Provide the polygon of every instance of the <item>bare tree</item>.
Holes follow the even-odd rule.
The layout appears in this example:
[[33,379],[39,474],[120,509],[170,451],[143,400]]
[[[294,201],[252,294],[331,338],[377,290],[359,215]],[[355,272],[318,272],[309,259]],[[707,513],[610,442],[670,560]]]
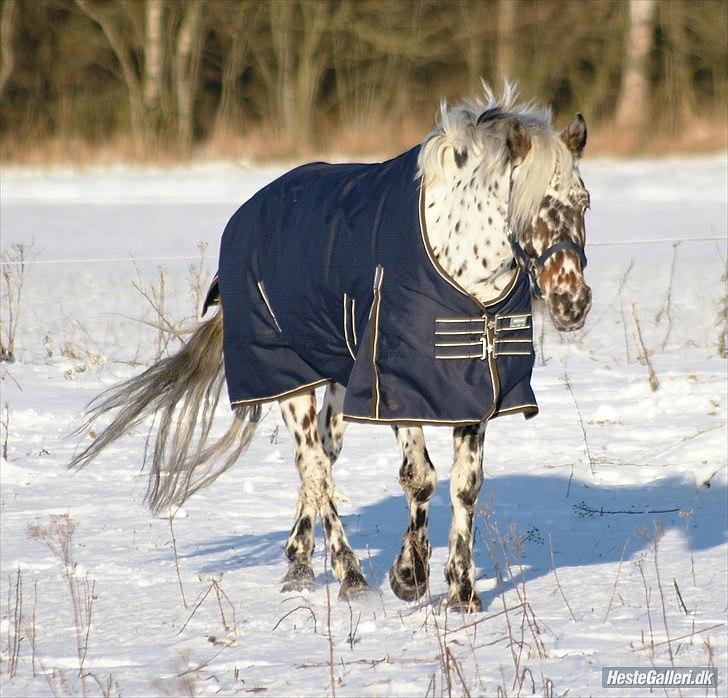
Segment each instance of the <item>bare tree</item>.
[[5,0],[0,17],[0,56],[2,59],[2,64],[0,67],[0,96],[1,96],[13,70],[15,62],[14,39],[14,32],[15,26],[14,17],[17,6],[17,0]]
[[145,7],[145,37],[144,60],[144,100],[147,117],[152,131],[156,131],[160,117],[164,60],[164,51],[162,29],[162,22],[165,4],[163,0],[146,0]]
[[516,37],[517,0],[497,0],[497,17],[496,72],[501,79],[506,78],[511,80],[515,79],[514,72],[514,48]]
[[329,16],[332,8],[328,0],[309,2],[305,0],[279,0],[269,3],[269,26],[272,48],[271,53],[256,51],[255,57],[265,82],[270,86],[271,107],[274,119],[283,133],[298,143],[309,142],[312,130],[314,108],[326,66],[324,37],[329,25]]
[[244,2],[237,5],[232,21],[228,19],[221,28],[229,30],[229,47],[224,56],[220,89],[220,99],[215,116],[215,131],[219,133],[234,132],[237,115],[237,106],[238,92],[237,81],[245,66],[245,60],[257,31],[258,18],[262,6],[256,3]]
[[121,68],[129,99],[130,115],[132,136],[137,148],[141,148],[146,134],[144,112],[144,103],[141,78],[138,73],[128,44],[115,24],[106,6],[97,5],[93,0],[75,0],[78,7],[93,21],[98,24],[107,40]]
[[616,125],[637,138],[644,122],[650,86],[648,71],[648,60],[653,42],[653,21],[657,4],[656,0],[631,0],[627,6],[628,28],[626,34],[626,41],[619,100],[616,113]]
[[202,26],[201,17],[204,0],[192,0],[187,3],[177,38],[175,60],[174,77],[177,111],[177,125],[178,143],[183,152],[188,152],[191,145],[193,132],[193,110],[203,35],[201,30]]
[[[492,7],[485,3],[474,3],[469,0],[460,0],[455,6],[458,12],[453,12],[453,31],[455,47],[459,47],[466,67],[467,87],[471,90],[479,90],[479,79],[485,77],[486,50],[490,44],[494,42],[483,40],[487,34],[494,35],[487,28],[492,14]],[[495,43],[501,47],[501,38],[499,33]]]

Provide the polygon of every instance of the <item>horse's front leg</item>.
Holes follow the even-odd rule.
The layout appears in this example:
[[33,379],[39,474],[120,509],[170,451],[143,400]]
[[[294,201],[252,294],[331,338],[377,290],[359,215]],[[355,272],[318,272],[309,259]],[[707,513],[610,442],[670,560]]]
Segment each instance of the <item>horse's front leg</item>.
[[475,568],[472,557],[473,539],[472,533],[474,508],[483,480],[482,466],[485,423],[481,423],[454,429],[454,461],[451,474],[450,487],[452,510],[452,517],[449,538],[449,554],[445,574],[449,587],[448,607],[465,612],[476,612],[482,609],[480,600],[474,589]]
[[429,561],[431,546],[428,536],[428,507],[437,483],[436,473],[427,451],[421,427],[395,427],[395,433],[402,452],[403,459],[399,475],[400,483],[407,497],[409,510],[409,524],[403,539],[402,549],[392,565],[389,575],[390,585],[395,595],[404,600],[411,601],[420,598],[426,592],[429,576]]
[[314,575],[311,565],[311,558],[314,547],[314,529],[317,511],[323,523],[331,554],[331,565],[335,576],[341,583],[340,597],[345,597],[368,588],[358,560],[349,543],[333,499],[334,491],[331,470],[331,461],[324,448],[317,424],[315,391],[311,391],[280,401],[281,411],[294,443],[296,465],[301,479],[301,485],[295,519],[286,547],[286,555],[289,561],[289,569],[284,579],[283,591],[310,587],[313,583]]

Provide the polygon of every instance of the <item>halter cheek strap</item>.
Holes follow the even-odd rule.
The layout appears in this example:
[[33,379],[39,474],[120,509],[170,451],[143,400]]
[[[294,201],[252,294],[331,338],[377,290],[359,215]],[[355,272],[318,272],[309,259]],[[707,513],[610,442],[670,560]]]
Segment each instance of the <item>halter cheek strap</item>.
[[[549,258],[561,251],[572,251],[578,255],[582,270],[587,267],[587,258],[583,246],[570,239],[563,240],[552,245],[545,250],[536,258],[530,257],[522,247],[510,225],[508,225],[508,237],[514,257],[514,263],[528,274],[533,288],[540,296],[544,296],[538,284],[538,275]],[[509,179],[509,187],[508,202],[509,214],[514,185],[513,178],[513,168],[511,168]]]

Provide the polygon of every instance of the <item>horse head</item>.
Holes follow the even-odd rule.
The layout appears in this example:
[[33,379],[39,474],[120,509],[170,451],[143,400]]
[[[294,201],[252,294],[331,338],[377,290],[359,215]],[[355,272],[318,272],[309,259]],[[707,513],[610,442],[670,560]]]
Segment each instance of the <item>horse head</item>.
[[[573,331],[581,328],[591,307],[591,290],[583,277],[587,259],[584,252],[585,240],[585,214],[589,206],[589,194],[579,174],[578,163],[586,143],[587,134],[586,123],[582,115],[577,113],[561,134],[553,133],[550,144],[540,133],[538,141],[540,149],[548,148],[552,154],[553,166],[548,184],[535,214],[511,230],[510,239],[517,264],[529,274],[535,291],[543,298],[556,329],[563,331]],[[519,170],[529,161],[535,142],[528,130],[517,118],[508,123],[506,131],[506,144],[512,167],[512,197],[518,192]]]

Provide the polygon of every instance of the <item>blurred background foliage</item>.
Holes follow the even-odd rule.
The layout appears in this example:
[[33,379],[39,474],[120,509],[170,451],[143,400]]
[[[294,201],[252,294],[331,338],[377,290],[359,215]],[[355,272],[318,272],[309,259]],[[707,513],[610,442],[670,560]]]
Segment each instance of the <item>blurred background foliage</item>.
[[433,125],[440,97],[455,101],[480,92],[480,76],[496,86],[504,76],[517,81],[522,95],[552,104],[561,122],[578,109],[587,116],[596,152],[648,152],[716,150],[726,144],[727,48],[728,2],[717,0],[2,0],[0,23],[0,133],[3,159],[30,161],[97,158],[286,157],[315,153],[390,154],[416,143]]

